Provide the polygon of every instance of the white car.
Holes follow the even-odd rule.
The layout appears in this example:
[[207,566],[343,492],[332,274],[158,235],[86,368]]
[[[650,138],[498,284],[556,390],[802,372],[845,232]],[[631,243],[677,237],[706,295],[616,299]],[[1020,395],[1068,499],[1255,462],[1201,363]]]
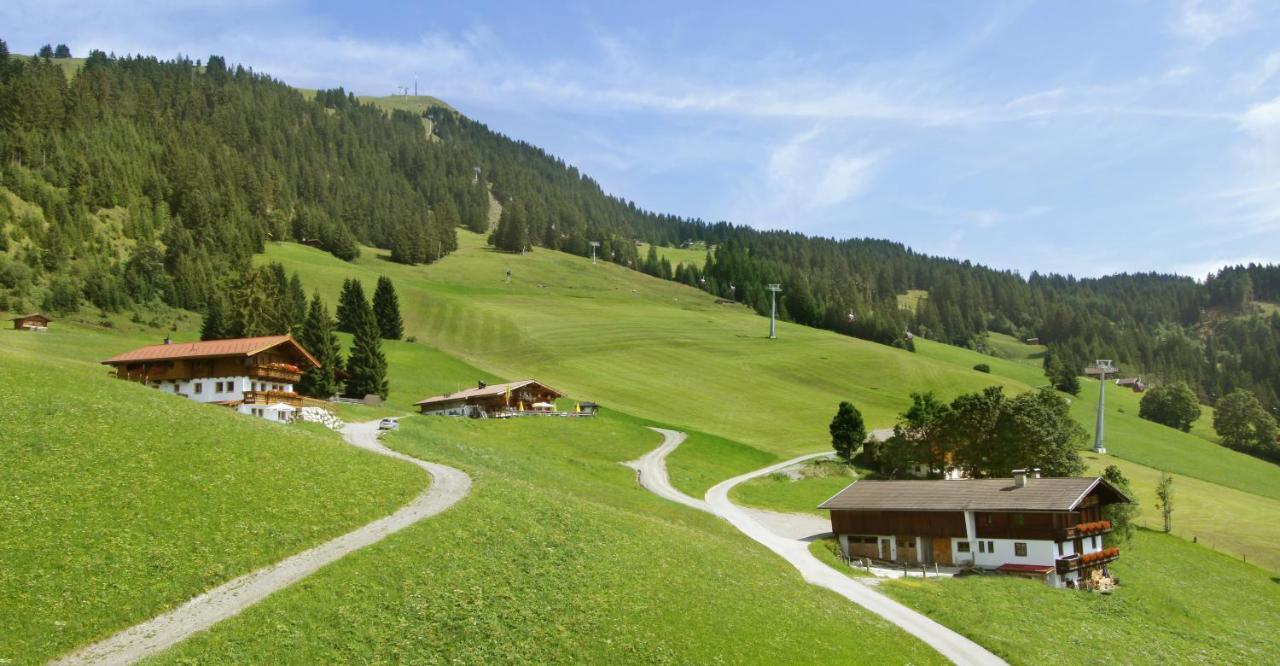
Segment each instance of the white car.
[[379,421],[378,428],[381,430],[398,430],[399,425],[397,420],[392,418],[385,418]]

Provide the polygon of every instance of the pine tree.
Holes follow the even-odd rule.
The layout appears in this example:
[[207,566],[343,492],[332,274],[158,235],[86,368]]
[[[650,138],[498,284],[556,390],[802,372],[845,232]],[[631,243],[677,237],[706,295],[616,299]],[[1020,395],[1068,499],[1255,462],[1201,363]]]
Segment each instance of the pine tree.
[[403,335],[403,325],[398,302],[398,298],[391,280],[385,276],[380,276],[378,280],[373,298],[373,310],[382,338],[396,340],[400,339]]
[[347,376],[345,395],[352,398],[361,398],[374,393],[385,400],[388,393],[388,383],[386,378],[387,362],[381,347],[381,337],[377,322],[370,306],[362,301],[355,323],[356,328],[352,345],[346,365]]
[[340,386],[335,374],[342,362],[339,343],[328,311],[317,290],[313,295],[308,308],[306,318],[299,336],[299,343],[320,362],[320,367],[309,369],[303,373],[296,387],[296,391],[304,395],[322,398],[327,398],[336,394]]
[[53,48],[50,44],[46,44],[41,46],[38,52],[38,57],[43,58],[52,58],[54,53]]
[[255,337],[281,334],[287,332],[279,328],[278,299],[272,296],[273,279],[268,271],[260,269],[249,269],[244,272],[234,288],[232,302],[232,313],[229,319],[234,323],[228,333],[235,337]]
[[358,320],[362,312],[369,307],[364,292],[361,281],[353,278],[345,280],[340,295],[336,314],[337,318],[337,327],[340,332],[355,333],[358,327]]
[[72,56],[69,47],[65,44],[60,44],[54,49],[53,56],[54,58],[63,59],[71,58]]
[[308,312],[308,303],[300,276],[295,272],[291,277],[280,305],[280,310],[283,320],[284,328],[296,336],[300,334],[301,329]]
[[224,309],[223,297],[215,293],[209,300],[201,329],[201,340],[212,340],[229,338],[229,326]]

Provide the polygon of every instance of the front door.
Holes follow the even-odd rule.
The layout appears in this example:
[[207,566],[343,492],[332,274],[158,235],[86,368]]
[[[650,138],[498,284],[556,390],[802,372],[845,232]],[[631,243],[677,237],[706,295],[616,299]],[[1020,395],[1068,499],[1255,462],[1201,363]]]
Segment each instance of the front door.
[[951,541],[949,537],[934,537],[932,541],[933,560],[936,564],[949,566],[953,564]]

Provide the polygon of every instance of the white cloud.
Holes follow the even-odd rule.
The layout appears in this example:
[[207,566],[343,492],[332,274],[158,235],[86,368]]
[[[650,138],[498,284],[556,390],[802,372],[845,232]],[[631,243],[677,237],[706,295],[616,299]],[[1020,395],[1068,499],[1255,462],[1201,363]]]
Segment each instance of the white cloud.
[[831,211],[856,200],[867,192],[886,154],[885,150],[869,149],[856,140],[850,140],[837,131],[821,128],[813,128],[789,136],[771,150],[761,172],[748,175],[732,219],[758,227],[802,229],[821,219],[829,219]]
[[1227,0],[1210,5],[1202,0],[1184,0],[1172,22],[1173,33],[1201,47],[1206,47],[1220,40],[1244,32],[1252,26],[1253,4],[1250,0]]

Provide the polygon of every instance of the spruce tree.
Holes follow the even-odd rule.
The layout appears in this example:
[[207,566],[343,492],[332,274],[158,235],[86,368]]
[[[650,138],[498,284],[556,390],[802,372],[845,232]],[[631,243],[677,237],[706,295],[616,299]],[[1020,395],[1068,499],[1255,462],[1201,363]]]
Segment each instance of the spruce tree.
[[67,59],[72,57],[69,47],[65,44],[60,44],[54,49],[53,56],[54,58],[63,59]]
[[339,343],[334,331],[334,324],[318,291],[313,294],[299,337],[300,344],[318,360],[320,368],[311,368],[304,372],[296,387],[297,393],[320,398],[327,398],[337,393],[340,386],[335,374],[342,362]]
[[53,58],[53,48],[50,44],[46,44],[41,46],[38,52],[38,57],[43,58]]
[[231,337],[256,337],[281,334],[287,332],[279,327],[278,298],[272,295],[272,278],[269,271],[258,269],[249,269],[242,274],[233,291],[232,306],[232,314],[228,319],[234,323],[227,332]]
[[229,338],[229,323],[226,318],[225,308],[222,297],[216,293],[209,298],[201,330],[201,340],[215,340]]
[[300,335],[301,328],[308,313],[308,305],[307,300],[300,276],[295,272],[291,277],[283,297],[280,309],[285,330],[296,335]]
[[373,310],[382,339],[400,340],[403,335],[403,324],[398,303],[398,298],[391,280],[385,276],[380,276],[378,280],[373,298]]
[[369,307],[363,290],[362,283],[357,279],[352,278],[344,281],[337,308],[337,327],[340,332],[355,333],[357,329],[357,323],[362,311]]
[[385,399],[388,393],[388,383],[386,378],[387,362],[381,347],[381,338],[376,319],[370,306],[362,301],[355,323],[356,327],[353,341],[346,367],[348,377],[346,382],[345,395],[352,398],[362,398],[373,393]]

